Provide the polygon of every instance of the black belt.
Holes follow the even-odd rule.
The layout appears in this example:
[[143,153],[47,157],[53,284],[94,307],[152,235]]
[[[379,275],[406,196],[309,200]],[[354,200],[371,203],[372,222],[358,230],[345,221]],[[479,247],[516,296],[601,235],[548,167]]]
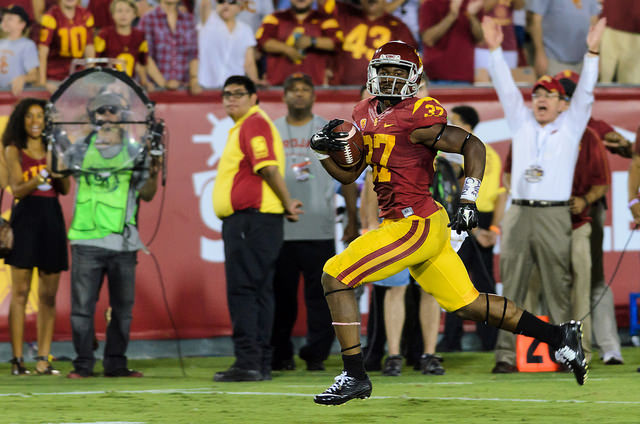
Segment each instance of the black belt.
[[570,202],[568,201],[551,201],[537,200],[513,199],[512,204],[521,206],[540,207],[548,207],[565,206],[569,206]]

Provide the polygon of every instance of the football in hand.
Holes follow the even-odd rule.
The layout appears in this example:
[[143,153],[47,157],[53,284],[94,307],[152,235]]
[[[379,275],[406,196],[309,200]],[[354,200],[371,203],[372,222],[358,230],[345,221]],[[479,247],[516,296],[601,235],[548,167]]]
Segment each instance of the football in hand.
[[344,168],[350,168],[360,163],[365,153],[363,137],[358,128],[350,122],[346,121],[333,129],[333,132],[344,132],[348,135],[340,140],[346,141],[346,145],[341,150],[333,151],[329,151],[328,153],[335,163]]

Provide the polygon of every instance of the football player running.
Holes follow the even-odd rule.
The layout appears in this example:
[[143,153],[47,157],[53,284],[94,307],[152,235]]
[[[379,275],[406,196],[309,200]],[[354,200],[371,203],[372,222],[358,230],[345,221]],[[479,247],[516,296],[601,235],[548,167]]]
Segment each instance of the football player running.
[[[367,89],[374,97],[361,101],[354,107],[352,119],[363,134],[366,158],[358,165],[347,169],[339,167],[326,153],[344,147],[346,133],[332,131],[344,121],[335,119],[313,136],[310,143],[327,172],[343,184],[352,183],[367,166],[371,165],[382,221],[380,228],[363,234],[325,264],[322,282],[341,349],[344,369],[329,388],[313,398],[317,404],[338,405],[355,398],[370,397],[372,385],[365,371],[361,352],[359,312],[353,289],[361,284],[382,280],[406,268],[425,291],[433,295],[442,307],[465,320],[483,321],[498,328],[533,337],[554,348],[556,359],[570,367],[580,385],[586,380],[587,366],[581,346],[581,322],[572,321],[559,325],[545,323],[504,297],[478,292],[473,285],[462,262],[450,244],[451,229],[459,233],[476,228],[478,212],[475,203],[485,166],[485,147],[478,138],[458,127],[447,125],[447,112],[435,98],[415,98],[423,70],[421,61],[415,49],[400,41],[391,41],[376,50],[368,67]],[[434,173],[433,162],[438,150],[463,154],[465,179],[457,212],[450,223],[445,209],[431,198],[429,189]]]

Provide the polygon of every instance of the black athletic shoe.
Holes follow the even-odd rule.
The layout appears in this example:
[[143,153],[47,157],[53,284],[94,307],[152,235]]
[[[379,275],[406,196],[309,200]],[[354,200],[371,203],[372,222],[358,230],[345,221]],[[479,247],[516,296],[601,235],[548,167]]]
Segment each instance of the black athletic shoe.
[[420,358],[420,369],[422,374],[437,375],[445,375],[445,370],[442,366],[441,362],[443,361],[443,358],[434,354],[423,354]]
[[364,379],[357,379],[346,374],[345,370],[340,375],[336,376],[334,384],[322,393],[314,397],[314,402],[323,405],[339,405],[356,398],[364,399],[370,397],[372,390],[372,384],[368,377]]
[[238,382],[255,381],[259,381],[263,380],[263,376],[261,372],[257,370],[251,370],[247,369],[239,368],[232,366],[228,370],[220,372],[215,373],[213,380],[217,382]]
[[403,358],[401,355],[393,355],[387,357],[385,361],[383,370],[382,371],[382,375],[387,376],[400,376],[401,374]]
[[563,336],[561,344],[555,352],[555,358],[557,362],[566,365],[573,373],[579,385],[583,385],[587,379],[588,367],[581,343],[582,335],[582,322],[572,320],[560,325]]

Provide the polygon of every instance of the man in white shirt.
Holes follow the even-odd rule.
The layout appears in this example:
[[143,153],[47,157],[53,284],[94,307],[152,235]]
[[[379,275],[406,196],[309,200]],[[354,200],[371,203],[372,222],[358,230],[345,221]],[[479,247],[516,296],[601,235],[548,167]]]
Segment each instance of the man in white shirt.
[[242,10],[238,0],[217,0],[216,10],[209,14],[204,25],[199,29],[198,40],[199,63],[198,76],[198,83],[205,88],[218,88],[222,87],[226,79],[233,75],[246,75],[256,84],[264,83],[258,79],[258,72],[255,57],[255,48],[256,42],[253,30],[245,23],[235,18]]
[[[587,38],[588,52],[584,60],[583,70],[568,109],[562,113],[564,90],[558,81],[549,76],[542,76],[534,86],[532,97],[532,110],[525,106],[523,96],[515,84],[501,51],[502,33],[500,26],[491,18],[485,18],[482,23],[485,39],[491,52],[489,71],[513,136],[512,147],[513,152],[511,182],[512,206],[507,212],[503,222],[500,267],[505,296],[520,304],[525,300],[529,278],[535,266],[541,275],[542,290],[553,324],[570,320],[570,258],[571,226],[569,202],[580,140],[591,114],[593,92],[598,75],[598,56],[601,37],[607,21],[603,19],[590,29]],[[496,347],[496,366],[493,373],[516,372],[515,335],[500,330]]]

